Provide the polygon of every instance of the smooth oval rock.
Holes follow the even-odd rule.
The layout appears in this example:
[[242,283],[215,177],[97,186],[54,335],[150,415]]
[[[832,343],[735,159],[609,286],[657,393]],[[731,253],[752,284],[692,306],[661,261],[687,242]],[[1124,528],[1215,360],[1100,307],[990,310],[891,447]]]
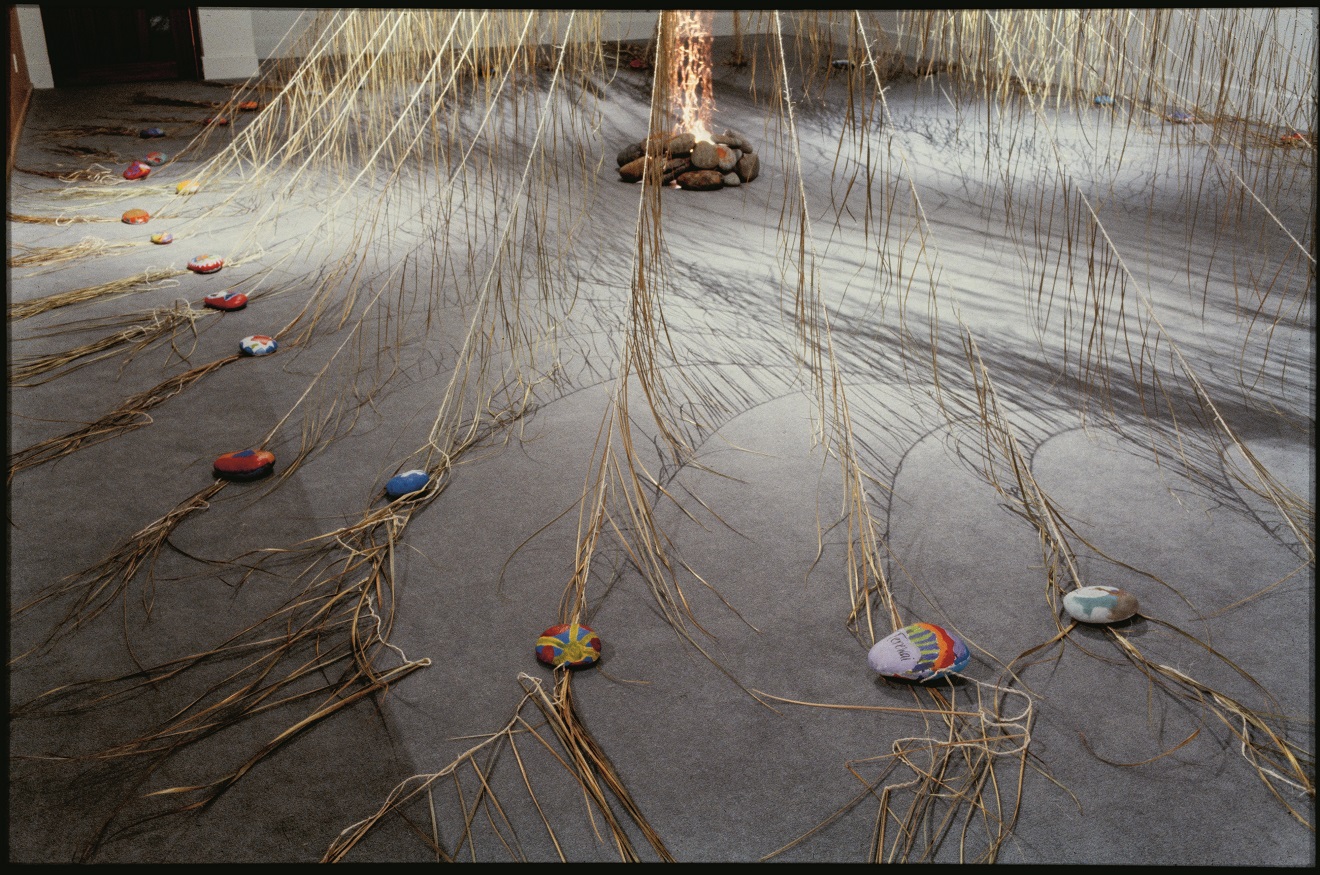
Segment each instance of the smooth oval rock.
[[1135,595],[1116,587],[1104,586],[1085,586],[1064,594],[1063,605],[1068,614],[1080,622],[1099,624],[1115,623],[1125,620],[1135,615],[1140,607]]
[[695,144],[691,151],[690,160],[695,168],[704,170],[717,168],[718,162],[717,144],[703,140]]
[[148,153],[142,161],[152,166],[160,166],[169,158],[164,152],[154,151]]
[[689,155],[695,146],[697,141],[695,135],[689,132],[684,132],[676,135],[669,139],[665,146],[666,150],[671,157],[684,157]]
[[722,178],[722,182],[725,187],[735,187],[741,185],[741,180],[735,171],[723,174]]
[[150,217],[148,212],[142,209],[135,209],[126,210],[122,215],[121,219],[123,223],[136,225],[137,224],[144,224],[148,222]]
[[160,232],[151,235],[150,239],[152,243],[162,245],[168,244],[173,242],[173,235],[168,232]]
[[224,260],[221,256],[210,254],[203,254],[194,257],[188,262],[187,267],[190,271],[201,274],[209,274],[219,271],[224,265]]
[[184,180],[176,185],[176,194],[181,195],[189,195],[194,194],[200,190],[200,185],[193,180]]
[[429,476],[426,471],[419,469],[413,469],[399,474],[390,479],[385,486],[386,495],[392,500],[421,490],[429,483]]
[[625,147],[617,153],[616,158],[617,166],[622,167],[642,157],[646,154],[645,145],[645,141],[640,141]]
[[139,161],[132,161],[123,172],[123,178],[127,180],[135,180],[145,178],[151,173],[151,167],[144,163]]
[[225,126],[229,124],[229,118],[222,116],[214,116],[204,119],[203,123],[204,125]]
[[711,190],[723,187],[722,175],[717,170],[709,169],[700,169],[681,173],[676,178],[678,185],[684,189],[695,190]]
[[1179,110],[1171,113],[1169,119],[1171,122],[1179,124],[1189,124],[1195,122],[1195,117],[1189,112]]
[[1114,99],[1111,95],[1103,94],[1101,95],[1097,95],[1094,99],[1094,104],[1101,106],[1108,106],[1114,104]]
[[272,337],[266,335],[256,334],[244,338],[239,342],[240,354],[251,356],[260,356],[274,352],[278,347],[277,341]]
[[268,475],[273,471],[275,460],[274,454],[265,450],[249,449],[242,451],[227,453],[216,458],[213,464],[214,473],[223,479],[239,481],[254,480]]
[[727,129],[721,134],[716,136],[714,139],[717,144],[725,144],[744,153],[750,153],[754,151],[750,142],[744,135],[732,129]]
[[868,653],[868,665],[881,675],[918,681],[934,680],[961,670],[970,661],[970,650],[960,638],[937,625],[925,623],[915,623],[898,630],[875,644]]
[[640,181],[645,172],[647,161],[647,157],[643,155],[619,167],[618,171],[622,180],[626,182],[634,183]]
[[248,298],[245,294],[237,292],[222,292],[204,296],[203,304],[214,309],[229,311],[244,309],[248,302]]
[[161,138],[166,136],[166,132],[160,128],[154,127],[139,130],[139,136],[144,139],[157,138]]
[[732,172],[741,154],[734,149],[725,144],[716,144],[717,169],[724,173]]
[[682,174],[691,169],[691,163],[689,159],[685,157],[667,159],[662,172],[662,184],[668,184],[674,181]]
[[555,668],[563,667],[576,668],[592,665],[600,659],[602,643],[600,638],[590,627],[579,624],[559,624],[547,628],[537,640],[535,648],[536,659]]
[[260,109],[262,105],[257,101],[253,100],[251,101],[244,101],[238,104],[238,109],[247,112],[256,111]]
[[740,179],[744,182],[751,182],[759,175],[759,157],[754,153],[744,151],[743,155],[737,162],[734,169]]

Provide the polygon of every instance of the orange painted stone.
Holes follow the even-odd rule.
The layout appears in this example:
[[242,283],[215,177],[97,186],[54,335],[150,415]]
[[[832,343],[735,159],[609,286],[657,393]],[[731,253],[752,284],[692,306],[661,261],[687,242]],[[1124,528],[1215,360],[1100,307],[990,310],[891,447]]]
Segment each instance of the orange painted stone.
[[260,103],[256,101],[245,101],[238,104],[238,108],[242,111],[255,111],[260,109]]
[[254,480],[269,475],[273,470],[275,462],[275,455],[267,450],[250,449],[242,451],[227,453],[216,458],[213,464],[213,469],[216,476],[229,480],[240,481]]
[[242,309],[249,303],[246,294],[235,292],[223,292],[205,296],[203,300],[203,304],[214,309],[229,311]]
[[121,219],[125,223],[134,225],[147,223],[150,217],[147,211],[140,209],[131,209],[126,211],[122,214]]

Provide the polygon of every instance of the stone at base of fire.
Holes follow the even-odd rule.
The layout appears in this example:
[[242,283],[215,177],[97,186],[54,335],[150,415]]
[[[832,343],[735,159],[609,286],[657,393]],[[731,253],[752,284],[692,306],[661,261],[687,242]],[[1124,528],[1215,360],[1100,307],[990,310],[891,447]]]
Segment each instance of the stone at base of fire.
[[759,157],[754,153],[746,152],[738,160],[734,169],[738,177],[744,182],[750,182],[756,178],[759,173]]
[[691,160],[694,167],[703,170],[708,170],[716,168],[719,162],[718,148],[715,143],[708,141],[702,141],[695,144],[691,153]]
[[[647,165],[650,159],[645,155],[619,167],[620,178],[624,181],[632,183],[639,182],[645,174]],[[662,182],[666,184],[672,181],[680,174],[690,169],[692,165],[687,158],[671,158],[665,161],[662,172]]]
[[723,175],[722,180],[724,186],[729,187],[737,186],[741,184],[741,180],[736,172],[730,172]]
[[749,140],[741,134],[731,129],[726,129],[722,134],[715,136],[714,141],[718,144],[724,144],[745,154],[753,152],[753,148]]
[[724,186],[723,176],[716,170],[708,169],[696,169],[678,175],[676,181],[681,188],[692,190],[710,190],[720,188]]

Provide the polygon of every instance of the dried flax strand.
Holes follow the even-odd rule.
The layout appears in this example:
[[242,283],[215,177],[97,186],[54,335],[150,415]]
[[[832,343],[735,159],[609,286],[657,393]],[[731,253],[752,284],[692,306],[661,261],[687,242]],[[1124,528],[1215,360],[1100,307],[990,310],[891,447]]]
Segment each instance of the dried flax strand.
[[149,268],[139,274],[91,286],[53,294],[31,300],[10,304],[8,318],[11,322],[25,319],[61,308],[85,303],[90,301],[110,299],[129,294],[158,290],[172,284],[167,282],[189,272],[183,269],[169,269]]

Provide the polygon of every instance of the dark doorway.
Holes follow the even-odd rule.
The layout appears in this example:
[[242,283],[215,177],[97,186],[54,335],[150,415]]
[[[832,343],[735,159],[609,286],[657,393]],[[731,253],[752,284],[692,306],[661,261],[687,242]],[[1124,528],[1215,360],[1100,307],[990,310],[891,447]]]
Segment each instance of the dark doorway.
[[129,8],[116,5],[93,7],[75,7],[41,4],[41,10],[53,78],[56,86],[69,86],[200,78],[200,42],[195,8],[163,7]]

